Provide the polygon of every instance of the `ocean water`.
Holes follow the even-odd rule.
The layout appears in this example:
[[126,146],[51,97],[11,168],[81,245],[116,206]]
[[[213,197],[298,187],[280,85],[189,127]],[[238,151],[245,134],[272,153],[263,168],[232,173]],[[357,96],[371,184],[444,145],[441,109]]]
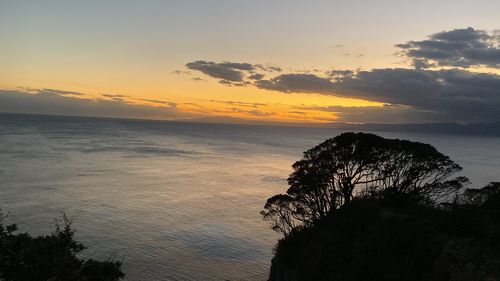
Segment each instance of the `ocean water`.
[[[303,151],[342,132],[333,129],[204,124],[192,123],[0,114],[0,207],[4,213],[10,212],[8,221],[18,223],[21,230],[36,234],[47,233],[53,229],[54,219],[63,212],[73,219],[77,238],[88,247],[83,256],[104,259],[113,256],[122,261],[127,280],[266,280],[275,244],[279,238],[260,217],[259,212],[268,197],[286,190],[286,179],[291,170],[290,165],[300,158]],[[500,138],[426,134],[385,133],[379,135],[415,140],[432,144],[464,167],[464,174],[472,180],[474,186],[481,186],[491,181],[500,180]]]

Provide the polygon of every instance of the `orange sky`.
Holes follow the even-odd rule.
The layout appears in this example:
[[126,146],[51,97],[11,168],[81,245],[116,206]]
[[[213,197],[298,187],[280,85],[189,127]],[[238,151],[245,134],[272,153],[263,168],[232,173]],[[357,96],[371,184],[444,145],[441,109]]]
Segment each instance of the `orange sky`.
[[[383,102],[374,102],[310,93],[283,93],[250,87],[227,87],[201,73],[175,74],[176,70],[187,71],[185,64],[196,60],[249,62],[276,65],[291,73],[322,72],[334,69],[365,69],[392,67],[408,67],[408,61],[396,55],[395,44],[425,37],[434,32],[473,23],[479,28],[494,28],[498,21],[498,5],[487,1],[473,1],[453,2],[453,6],[428,0],[420,3],[402,3],[398,1],[385,1],[375,4],[370,1],[320,1],[313,3],[298,1],[285,2],[235,3],[231,1],[188,1],[182,3],[118,1],[106,3],[95,1],[73,4],[62,1],[49,1],[43,4],[37,1],[5,1],[0,4],[0,35],[3,39],[0,48],[0,88],[13,90],[22,88],[63,90],[84,93],[77,98],[107,99],[103,94],[123,95],[123,102],[158,107],[165,105],[144,100],[158,100],[176,103],[176,110],[190,118],[194,116],[226,116],[254,120],[296,122],[329,122],[338,120],[338,113],[311,109],[315,107],[344,106],[382,106]],[[479,2],[485,2],[490,8],[481,7]],[[174,118],[165,114],[165,120]],[[434,6],[432,11],[428,10],[428,5]],[[444,11],[448,12],[446,17],[441,16]],[[420,21],[423,14],[427,21]],[[463,23],[466,15],[469,22]]]

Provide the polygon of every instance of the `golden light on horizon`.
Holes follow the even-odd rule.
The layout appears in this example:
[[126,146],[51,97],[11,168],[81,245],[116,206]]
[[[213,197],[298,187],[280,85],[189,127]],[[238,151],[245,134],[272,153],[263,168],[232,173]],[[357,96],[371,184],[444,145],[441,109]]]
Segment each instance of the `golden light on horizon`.
[[[432,3],[437,8],[432,13],[413,3],[413,8],[427,15],[428,21],[420,22],[420,14],[407,14],[407,8],[389,14],[379,8],[385,5],[363,3],[368,9],[360,9],[353,3],[318,2],[313,10],[309,4],[297,3],[285,7],[276,3],[268,4],[255,21],[256,10],[265,7],[241,3],[233,4],[247,7],[227,14],[219,7],[233,8],[222,2],[199,4],[159,2],[149,5],[141,3],[99,4],[102,8],[96,10],[92,1],[76,5],[48,3],[4,4],[0,10],[0,34],[6,39],[0,47],[0,90],[27,88],[78,92],[82,94],[72,98],[103,100],[144,107],[141,114],[129,114],[133,118],[176,119],[230,117],[253,121],[322,123],[336,121],[359,122],[342,118],[348,115],[334,107],[353,108],[357,117],[362,115],[360,108],[369,107],[378,112],[367,110],[365,121],[372,122],[371,116],[390,122],[456,121],[456,115],[439,114],[432,105],[422,109],[414,97],[436,92],[443,96],[441,108],[448,106],[446,94],[464,86],[452,78],[435,77],[425,80],[422,76],[432,77],[438,70],[457,69],[473,74],[500,75],[500,70],[494,60],[488,61],[489,56],[498,50],[498,35],[495,9],[472,14],[475,6],[461,3],[468,8],[457,9],[451,18],[442,18],[442,11],[449,11],[450,5]],[[413,64],[415,58],[407,52],[412,48],[438,45],[434,44],[411,45],[407,43],[432,41],[434,33],[471,32],[478,36],[460,37],[475,40],[470,46],[482,46],[484,54],[467,57],[469,53],[456,50],[438,49],[456,60],[435,62],[432,57],[423,58],[428,62],[425,75],[418,77],[422,69]],[[331,71],[364,71],[370,80],[364,81],[341,93],[336,80],[327,73]],[[293,74],[314,75],[312,80],[307,77],[277,85],[273,79]],[[447,90],[421,88],[411,92],[415,85],[433,85],[432,79],[445,82],[439,86],[450,86]],[[46,109],[47,113],[72,111],[62,103]],[[341,7],[350,12],[332,16],[332,12]],[[465,81],[464,91],[473,87],[472,81]],[[188,64],[201,61],[206,64],[190,68]],[[389,102],[396,108],[377,109]],[[119,117],[126,117],[128,108],[123,107]],[[193,17],[179,17],[178,9]],[[257,84],[262,81],[272,84],[267,87]],[[343,26],[347,23],[349,28],[324,28]],[[264,76],[256,79],[250,77],[256,74]],[[462,18],[470,19],[465,27]],[[276,12],[283,17],[277,22]],[[392,92],[386,94],[386,84]],[[498,117],[488,116],[489,122]],[[430,50],[416,53],[428,54]],[[281,69],[265,69],[270,66]],[[471,89],[471,95],[479,89]]]

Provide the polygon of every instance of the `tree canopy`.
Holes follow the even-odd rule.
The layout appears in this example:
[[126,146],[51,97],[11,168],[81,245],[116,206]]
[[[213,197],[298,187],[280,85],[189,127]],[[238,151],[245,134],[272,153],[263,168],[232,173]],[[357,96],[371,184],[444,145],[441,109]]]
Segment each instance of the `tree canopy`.
[[382,198],[357,198],[348,205],[330,214],[317,225],[297,230],[277,243],[268,281],[301,280],[330,281],[334,280],[353,281],[380,280],[389,281],[487,281],[500,280],[500,183],[494,182],[482,188],[462,190],[450,198],[449,204],[423,204],[413,201],[396,202]]
[[464,177],[448,180],[449,176],[463,169],[448,157],[439,152],[431,145],[412,141],[396,139],[387,139],[373,134],[363,133],[343,133],[320,144],[305,152],[303,158],[293,164],[293,172],[288,179],[289,188],[285,194],[276,195],[268,199],[261,213],[264,219],[271,222],[273,229],[286,235],[292,231],[303,226],[313,225],[333,211],[351,203],[354,197],[383,197],[403,195],[414,200],[422,201],[446,194],[450,191],[460,187],[468,180]]
[[56,221],[56,227],[53,233],[43,236],[33,237],[27,233],[17,233],[17,226],[14,224],[5,225],[2,220],[6,217],[0,213],[0,280],[5,281],[38,281],[117,281],[123,278],[124,274],[121,270],[121,262],[112,260],[102,261],[91,259],[84,260],[76,256],[86,248],[80,243],[74,240],[74,231],[71,227],[71,221],[64,216],[62,222]]

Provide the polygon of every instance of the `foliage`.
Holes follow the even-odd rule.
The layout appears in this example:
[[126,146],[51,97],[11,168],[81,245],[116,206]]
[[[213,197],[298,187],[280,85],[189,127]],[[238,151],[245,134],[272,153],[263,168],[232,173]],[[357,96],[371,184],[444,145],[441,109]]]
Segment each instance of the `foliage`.
[[56,221],[56,226],[54,232],[49,235],[33,237],[27,233],[17,233],[17,226],[14,224],[5,225],[3,221],[6,216],[0,215],[0,280],[9,281],[35,281],[39,280],[62,281],[114,281],[122,279],[124,275],[121,270],[121,262],[112,260],[104,261],[97,261],[92,259],[84,260],[77,257],[78,254],[86,248],[82,244],[74,240],[74,231],[71,227],[71,221],[64,215],[62,222]]
[[465,176],[448,180],[453,173],[461,170],[460,166],[428,144],[395,139],[386,139],[372,134],[356,133],[345,133],[324,142],[304,153],[304,157],[293,165],[294,170],[288,180],[289,188],[285,194],[276,195],[268,199],[261,213],[266,220],[271,222],[273,229],[285,235],[278,243],[273,261],[269,281],[327,280],[356,281],[373,280],[396,281],[467,281],[500,280],[500,183],[494,182],[480,189],[463,189],[468,180]]
[[397,196],[403,194],[417,201],[424,201],[439,196],[443,196],[461,187],[468,180],[463,177],[452,180],[447,180],[450,175],[461,170],[460,166],[428,144],[396,139],[386,139],[373,134],[359,133],[345,133],[333,138],[329,139],[304,153],[304,158],[293,164],[294,171],[288,178],[289,188],[285,195],[277,195],[268,199],[261,213],[266,221],[270,221],[273,229],[287,236],[292,232],[300,228],[314,225],[332,212],[343,206],[350,204],[355,197],[380,197]]
[[[314,280],[318,281],[335,280],[352,281],[373,280],[396,281],[475,281],[500,280],[500,189],[491,187],[500,186],[500,183],[493,183],[477,192],[485,194],[481,203],[470,204],[466,201],[456,200],[445,208],[435,205],[424,204],[403,198],[355,198],[350,204],[327,216],[313,227],[305,228],[293,232],[279,242],[272,264],[270,277],[270,281],[291,280]],[[469,197],[468,192],[463,192],[458,197]]]

